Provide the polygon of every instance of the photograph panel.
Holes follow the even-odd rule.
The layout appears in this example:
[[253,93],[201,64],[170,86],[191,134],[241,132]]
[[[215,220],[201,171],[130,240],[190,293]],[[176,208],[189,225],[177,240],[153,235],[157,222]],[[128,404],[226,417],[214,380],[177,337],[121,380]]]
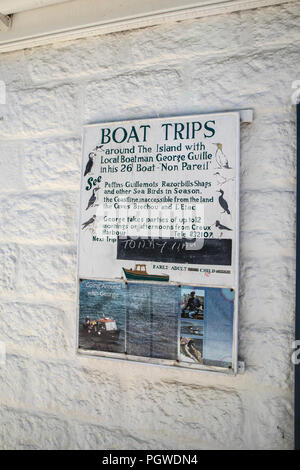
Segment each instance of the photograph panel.
[[179,298],[179,288],[176,286],[142,283],[128,283],[127,288],[127,353],[132,355],[177,360],[177,355],[178,320]]
[[124,288],[124,283],[82,279],[80,281],[79,304],[79,349],[120,353],[125,353],[125,333],[126,311],[126,291]]

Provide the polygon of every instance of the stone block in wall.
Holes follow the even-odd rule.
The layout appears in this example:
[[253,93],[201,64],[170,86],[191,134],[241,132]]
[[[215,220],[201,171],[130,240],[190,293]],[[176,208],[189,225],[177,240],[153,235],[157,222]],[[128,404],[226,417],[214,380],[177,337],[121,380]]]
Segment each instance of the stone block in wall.
[[[268,10],[257,8],[246,13],[252,18],[255,25],[255,46],[258,47],[276,46],[280,44],[295,43],[300,40],[299,28],[300,14],[299,5],[296,1],[280,5],[280,9],[276,6],[268,8]],[[241,19],[245,15],[240,15]]]
[[69,85],[64,85],[53,88],[29,88],[21,90],[7,90],[7,95],[5,113],[5,118],[1,124],[0,129],[0,138],[7,137],[20,138],[25,137],[51,135],[55,134],[62,135],[79,130],[79,122],[80,118],[78,110],[79,105],[76,87]]
[[260,231],[268,233],[272,233],[274,237],[283,238],[293,238],[295,231],[294,223],[295,219],[296,196],[294,192],[284,191],[264,191],[263,188],[259,191],[242,191],[240,199],[240,225],[244,231]]
[[273,326],[265,327],[262,323],[257,325],[257,327],[250,328],[247,324],[243,328],[243,323],[240,321],[239,338],[239,355],[246,364],[246,374],[261,386],[272,387],[287,390],[291,390],[293,386],[293,377],[291,363],[293,332],[291,327],[287,326],[280,329],[275,322]]
[[43,304],[32,304],[20,302],[0,302],[0,314],[2,319],[2,323],[0,335],[0,340],[5,342],[8,350],[11,344],[14,348],[18,347],[21,353],[30,352],[36,354],[38,351],[47,352],[50,356],[57,355],[63,356],[66,351],[70,348],[70,338],[74,335],[70,334],[75,326],[74,322],[68,321],[67,315],[62,307]]
[[32,81],[29,73],[28,64],[25,58],[23,50],[18,50],[7,54],[1,53],[0,68],[0,80],[4,81],[7,87],[7,91],[12,90],[22,89],[30,85]]
[[163,108],[164,115],[174,110],[179,103],[182,88],[184,84],[180,75],[176,69],[167,67],[158,69],[139,71],[118,76],[105,80],[89,83],[84,91],[84,118],[85,122],[94,122],[98,120],[102,122],[109,121],[123,120],[142,118],[148,116],[158,117],[161,113]]
[[[182,60],[180,70],[184,71],[186,87],[186,106],[197,103],[204,110],[211,109],[211,102],[216,110],[227,109],[251,108],[255,107],[267,109],[282,108],[287,109],[291,106],[292,82],[299,76],[300,70],[299,60],[300,54],[298,44],[291,44],[287,46],[278,47],[273,50],[256,50],[238,53],[232,56],[201,57],[192,62]],[[294,64],[293,77],[290,71],[290,63]]]
[[81,79],[98,76],[102,76],[108,73],[118,73],[119,68],[130,66],[130,46],[127,39],[124,42],[119,39],[125,34],[121,32],[117,34],[103,35],[79,41],[69,41],[65,43],[59,43],[50,48],[47,46],[25,51],[28,68],[32,81],[36,84],[56,80],[77,79]]
[[[240,274],[240,294],[239,317],[240,325],[245,325],[245,341],[247,341],[246,328],[267,327],[276,327],[280,330],[292,326],[294,321],[295,298],[294,294],[295,284],[294,274],[295,264],[294,258],[281,257],[257,258],[247,257],[246,251],[241,257],[240,263],[241,267]],[[240,338],[244,338],[241,334]]]
[[70,448],[71,436],[71,430],[66,420],[60,418],[54,415],[49,415],[42,412],[31,411],[27,409],[17,408],[2,405],[0,412],[1,427],[0,432],[1,449],[6,450],[62,450]]
[[146,440],[152,436],[164,435],[164,440],[170,443],[175,441],[179,438],[182,448],[204,448],[212,444],[216,448],[238,448],[243,445],[243,437],[242,433],[243,423],[243,404],[238,392],[230,388],[226,389],[222,388],[171,382],[167,380],[159,383],[141,378],[138,385],[132,382],[128,386],[128,392],[131,398],[129,405],[126,409],[126,419],[129,429],[140,429],[140,435]]
[[268,450],[293,449],[293,408],[291,402],[292,389],[287,395],[281,395],[271,389],[264,389],[255,393],[251,392],[246,393],[244,398],[245,414],[244,430],[247,435],[247,443],[245,447],[249,449]]
[[24,141],[23,146],[24,179],[27,189],[32,190],[50,189],[53,190],[61,189],[66,190],[70,188],[78,190],[80,183],[81,142],[81,139],[54,139],[50,140],[44,139],[38,140]]
[[0,296],[4,296],[4,297],[12,295],[15,292],[17,284],[18,265],[19,255],[19,249],[17,245],[9,243],[11,244],[0,244],[0,267],[1,265],[0,274]]
[[250,189],[257,190],[287,190],[287,188],[294,192],[296,181],[296,154],[295,121],[296,117],[295,108],[291,108],[289,113],[282,113],[278,119],[278,113],[262,113],[258,110],[255,110],[254,119],[251,125],[246,125],[241,127],[241,189],[246,190]]
[[269,231],[241,231],[240,233],[240,255],[242,259],[252,257],[253,260],[266,260],[266,262],[276,254],[277,259],[281,259],[293,257],[295,248],[295,241],[291,232],[290,236],[285,238],[284,234],[278,233],[273,234]]
[[47,298],[57,302],[59,298],[70,301],[74,301],[76,293],[76,251],[75,247],[69,247],[50,245],[24,245],[20,246],[19,265],[18,292],[21,296],[33,297],[35,300]]
[[[22,155],[21,151],[20,146],[17,142],[10,142],[0,141],[0,192],[7,191],[18,191],[23,190],[25,186],[23,172],[23,166]],[[0,125],[1,128],[1,122]]]
[[0,213],[0,238],[9,240],[13,239],[18,241],[29,240],[52,243],[76,243],[76,235],[77,214],[76,205],[78,202],[78,195],[73,191],[64,192],[52,192],[8,194],[0,196],[0,203],[6,210]]

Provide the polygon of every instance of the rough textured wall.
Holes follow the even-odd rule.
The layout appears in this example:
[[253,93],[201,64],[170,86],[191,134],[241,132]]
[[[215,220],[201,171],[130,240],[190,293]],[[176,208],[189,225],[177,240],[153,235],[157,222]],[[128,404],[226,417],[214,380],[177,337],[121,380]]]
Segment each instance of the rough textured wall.
[[[0,368],[0,448],[36,449],[89,448],[200,448],[293,448],[293,372],[290,356],[294,328],[295,182],[295,109],[291,106],[292,80],[300,79],[300,8],[298,3],[165,25],[0,55],[0,79],[5,80],[8,92],[5,120],[0,124],[0,338],[7,346],[7,364]],[[246,374],[233,377],[212,373],[181,370],[86,357],[76,355],[76,250],[82,125],[94,122],[231,110],[240,108],[254,108],[254,123],[241,128],[241,198],[240,319],[239,340],[240,358],[246,362]]]

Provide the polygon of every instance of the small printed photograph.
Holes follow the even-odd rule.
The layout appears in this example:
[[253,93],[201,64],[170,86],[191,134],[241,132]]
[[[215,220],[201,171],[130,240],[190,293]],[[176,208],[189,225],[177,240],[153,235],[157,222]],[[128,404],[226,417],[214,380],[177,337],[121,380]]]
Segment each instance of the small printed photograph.
[[176,360],[177,356],[178,332],[178,306],[179,300],[178,287],[174,286],[144,283],[140,284],[136,283],[128,283],[127,288],[127,353],[131,355]]
[[180,336],[180,347],[179,360],[182,362],[187,362],[192,363],[203,364],[203,339],[198,338],[194,336]]
[[124,290],[124,284],[122,283],[92,280],[85,279],[80,281],[79,318],[79,348],[87,350],[102,351],[121,353],[125,352],[125,332],[126,310]]
[[228,288],[206,288],[205,291],[205,340],[203,350],[204,364],[209,366],[226,367],[232,366],[233,354],[234,313],[235,290]]
[[181,289],[181,319],[186,318],[196,320],[204,320],[204,301],[205,293],[203,289],[190,287],[184,285]]
[[181,334],[185,336],[189,335],[190,336],[203,338],[204,334],[204,321],[199,320],[195,320],[187,318],[182,318],[181,321]]

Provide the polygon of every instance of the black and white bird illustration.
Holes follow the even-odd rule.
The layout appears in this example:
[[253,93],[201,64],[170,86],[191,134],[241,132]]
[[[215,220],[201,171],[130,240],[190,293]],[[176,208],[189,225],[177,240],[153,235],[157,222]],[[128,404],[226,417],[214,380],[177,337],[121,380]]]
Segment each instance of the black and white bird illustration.
[[221,233],[220,232],[220,237],[222,237],[223,233],[224,230],[231,231],[233,230],[221,224],[219,220],[218,219],[215,223],[215,226],[219,229]]
[[215,175],[213,176],[216,176],[217,182],[220,186],[228,182],[229,181],[236,179],[234,177],[228,178],[227,178],[223,176],[218,172],[217,172],[213,174]]
[[223,168],[230,169],[229,163],[227,158],[223,151],[223,145],[220,143],[215,143],[213,144],[217,146],[217,149],[215,153],[215,159],[219,169]]
[[96,151],[101,150],[103,151],[104,150],[103,147],[105,145],[98,145],[100,146],[96,146],[94,150],[94,151],[98,152]]
[[88,202],[88,205],[86,209],[87,211],[90,207],[94,206],[95,203],[97,199],[96,192],[100,189],[99,187],[95,187],[93,190],[92,196],[90,198]]
[[230,212],[227,201],[224,199],[223,194],[224,196],[224,191],[220,189],[218,192],[220,192],[219,201],[219,203],[223,210],[223,212],[227,212],[225,213],[230,214]]
[[86,229],[87,227],[95,222],[96,216],[97,215],[93,215],[89,220],[82,224],[82,229]]
[[85,170],[84,175],[85,176],[90,173],[93,167],[94,161],[95,156],[96,158],[96,153],[92,152],[88,155],[89,158],[87,163],[86,166]]

